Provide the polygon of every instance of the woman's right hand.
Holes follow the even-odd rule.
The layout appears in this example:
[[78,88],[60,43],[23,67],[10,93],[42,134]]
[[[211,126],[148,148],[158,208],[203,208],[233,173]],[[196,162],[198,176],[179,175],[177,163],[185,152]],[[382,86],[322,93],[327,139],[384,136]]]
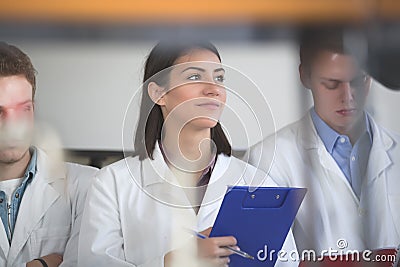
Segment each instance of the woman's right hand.
[[[223,237],[215,237],[204,239],[198,239],[197,242],[198,259],[206,261],[209,265],[206,266],[224,267],[229,266],[230,261],[229,257],[233,252],[223,247],[232,246],[237,249],[237,240],[232,236],[227,236]],[[171,264],[174,253],[179,253],[179,251],[171,251],[165,255],[164,261],[165,267],[173,266]],[[209,237],[212,228],[209,228],[204,231],[200,233]]]
[[[211,263],[212,266],[228,266],[230,261],[229,257],[233,252],[223,247],[230,246],[237,248],[237,242],[236,238],[232,236],[226,236],[222,237],[215,237],[204,239],[198,239],[198,254],[199,258],[204,259]],[[200,233],[208,237],[212,229],[211,227]]]

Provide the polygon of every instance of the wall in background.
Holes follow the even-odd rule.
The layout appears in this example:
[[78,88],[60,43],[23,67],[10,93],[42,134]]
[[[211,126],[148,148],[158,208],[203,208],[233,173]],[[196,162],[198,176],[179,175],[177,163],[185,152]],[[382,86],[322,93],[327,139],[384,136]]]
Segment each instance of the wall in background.
[[[18,46],[28,53],[38,71],[38,89],[36,97],[36,114],[38,119],[47,122],[53,126],[59,134],[66,149],[96,150],[122,150],[122,127],[125,113],[131,97],[140,88],[145,57],[154,45],[155,41],[81,41],[39,40],[19,41],[5,40]],[[228,104],[237,109],[248,133],[248,138],[240,131],[236,131],[237,124],[234,118],[227,113],[223,115],[222,121],[230,135],[234,149],[241,150],[259,141],[268,134],[278,129],[300,118],[311,105],[310,93],[300,86],[297,71],[298,62],[297,45],[291,40],[235,42],[219,41],[215,42],[220,51],[224,63],[247,75],[258,87],[270,106],[275,124],[267,123],[261,132],[252,121],[250,113],[234,99],[228,99]],[[400,110],[400,92],[392,92],[375,83],[371,91],[369,108],[379,122],[388,128],[400,132],[397,116]],[[258,103],[259,98],[253,89],[240,88],[240,93],[251,103]],[[131,110],[138,110],[138,105]]]
[[[55,41],[41,42],[37,41],[23,42],[13,42],[30,55],[38,72],[38,89],[36,99],[36,110],[37,118],[51,124],[60,133],[63,144],[69,149],[100,150],[122,150],[122,128],[124,116],[130,99],[140,86],[143,73],[143,67],[146,56],[155,43],[150,41],[142,42],[104,42]],[[302,100],[307,98],[306,91],[298,88],[296,47],[290,42],[216,42],[222,56],[224,63],[236,69],[249,77],[264,95],[271,108],[276,127],[279,128],[298,118],[310,104],[304,104]],[[242,133],[236,131],[234,118],[224,114],[222,121],[230,135],[235,149],[244,149],[262,138],[256,124],[248,125],[249,142],[243,138]],[[256,86],[252,88],[240,88],[240,94],[250,101],[257,100]],[[239,106],[235,107],[234,99],[228,97],[228,102],[242,117],[242,122],[247,123],[246,111]],[[262,135],[273,133],[275,125],[268,123]],[[138,113],[138,106],[134,106],[132,111]],[[258,115],[261,119],[267,117]]]

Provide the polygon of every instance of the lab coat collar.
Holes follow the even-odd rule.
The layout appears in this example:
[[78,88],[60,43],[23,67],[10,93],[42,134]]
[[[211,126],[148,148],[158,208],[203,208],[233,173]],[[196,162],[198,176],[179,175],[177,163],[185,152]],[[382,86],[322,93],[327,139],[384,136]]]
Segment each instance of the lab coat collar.
[[[173,177],[174,177],[167,164],[165,161],[159,146],[160,145],[156,145],[153,154],[154,161],[149,158],[144,159],[142,163],[143,169],[146,169],[146,171],[142,172],[143,181],[142,182],[144,187],[146,187],[153,184],[169,182],[170,183],[178,183]],[[225,173],[226,169],[230,162],[230,157],[220,154],[217,159],[214,166],[212,174],[210,178],[209,184],[213,183],[221,174]],[[214,174],[214,170],[219,170],[218,172]]]
[[317,149],[324,145],[322,141],[319,137],[317,133],[316,129],[312,121],[310,111],[299,121],[295,123],[299,123],[300,130],[298,134],[297,139],[298,143],[302,146],[307,150],[312,149]]
[[326,122],[322,120],[320,116],[316,113],[315,108],[311,108],[310,111],[310,115],[314,126],[319,136],[320,137],[329,153],[332,154],[335,145],[337,140],[340,136],[340,134],[338,133],[329,126]]
[[[387,152],[390,150],[394,143],[393,139],[383,130],[379,127],[373,118],[367,113],[366,113],[371,127],[373,140],[368,163],[367,168],[367,176],[368,182],[370,182],[377,178],[380,173],[389,166],[392,162]],[[322,163],[324,166],[334,171],[339,175],[342,176],[339,168],[336,168],[334,161],[326,157],[322,157],[322,153],[321,149],[325,146],[317,133],[311,118],[310,111],[297,123],[300,123],[300,130],[297,139],[299,143],[307,150],[314,149],[319,149],[319,158],[325,159]]]
[[311,117],[311,110],[298,122],[300,129],[297,141],[310,155],[315,161],[320,163],[322,167],[330,171],[336,175],[345,185],[349,191],[353,196],[355,201],[358,203],[359,201],[353,190],[347,180],[347,179],[338,165],[334,159],[329,153],[324,144],[322,140],[318,134],[314,124]]
[[[207,227],[211,227],[215,219],[213,216],[215,216],[215,211],[220,205],[227,190],[227,186],[232,184],[232,176],[228,173],[229,167],[231,163],[232,158],[223,154],[219,154],[216,162],[208,184],[207,189],[204,195],[201,206],[198,213],[198,218],[202,218],[202,222],[207,222]],[[199,229],[200,231],[205,229]],[[235,174],[238,175],[238,173]]]
[[[153,153],[154,161],[148,158],[142,161],[141,166],[142,170],[140,175],[143,177],[142,184],[146,193],[157,199],[159,201],[169,205],[187,208],[191,208],[191,204],[187,198],[185,193],[179,185],[176,179],[165,162],[158,146],[155,146],[155,149]],[[197,216],[202,218],[207,216],[213,212],[215,208],[214,205],[220,201],[221,201],[227,189],[227,185],[233,184],[233,180],[234,175],[241,177],[239,173],[229,169],[231,161],[231,157],[221,154],[219,154],[208,185],[202,201],[200,209]]]
[[153,160],[148,157],[142,161],[142,173],[143,181],[142,181],[144,188],[154,184],[163,183],[167,182],[166,178],[172,176],[170,170],[163,157],[160,148],[156,144],[153,153]]
[[52,183],[59,179],[65,179],[66,176],[65,165],[61,163],[58,164],[54,163],[52,164],[48,156],[38,148],[37,169],[35,177],[27,188],[22,199],[16,223],[13,237],[10,249],[5,249],[2,240],[2,249],[8,259],[9,265],[11,266],[26,243],[33,230],[51,206],[64,192],[62,191],[64,187],[60,188],[53,188]]
[[62,179],[66,179],[66,167],[64,162],[59,161],[51,159],[43,150],[37,149],[38,154],[37,167],[37,172],[36,174],[40,173],[40,174],[44,179],[46,182],[51,183],[57,180]]
[[[192,194],[190,191],[194,192],[197,188],[189,189],[185,192],[175,176],[169,168],[163,157],[159,146],[155,146],[153,154],[154,159],[147,158],[142,161],[140,165],[141,167],[141,173],[143,189],[146,193],[154,199],[166,205],[182,208],[192,208],[192,204],[185,193]],[[189,211],[194,215],[195,214],[193,210]]]

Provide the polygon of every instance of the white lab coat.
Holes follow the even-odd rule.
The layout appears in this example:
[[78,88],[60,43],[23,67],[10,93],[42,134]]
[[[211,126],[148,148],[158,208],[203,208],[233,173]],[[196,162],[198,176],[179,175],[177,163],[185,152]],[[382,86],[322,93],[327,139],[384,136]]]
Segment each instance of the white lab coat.
[[53,253],[64,254],[64,261],[60,266],[64,267],[69,266],[74,267],[77,263],[77,249],[81,217],[83,210],[87,189],[90,184],[90,178],[94,176],[95,168],[70,163],[57,165],[53,165],[45,153],[37,148],[37,171],[31,182],[27,187],[22,199],[17,218],[11,245],[9,245],[6,233],[2,224],[0,228],[0,266],[9,267],[13,266],[18,267],[26,266],[26,262]]
[[[190,228],[198,231],[202,231],[213,225],[228,185],[257,183],[266,178],[265,173],[260,171],[238,159],[220,154],[217,160],[201,206],[197,215],[191,207],[185,193],[181,188],[176,186],[176,181],[164,160],[157,145],[154,154],[154,160],[146,159],[141,162],[137,157],[124,159],[100,170],[93,182],[87,198],[80,235],[78,265],[83,267],[90,266],[111,266],[115,267],[130,266],[153,267],[164,266],[164,255],[174,249],[184,247],[188,240],[195,240],[191,235],[185,232],[185,228]],[[296,249],[291,231],[283,248],[289,251]],[[289,261],[278,266],[297,266],[298,262]],[[276,185],[269,178],[263,185]]]
[[346,240],[338,245],[348,244],[344,251],[353,249],[358,250],[397,247],[400,242],[400,137],[380,127],[371,119],[373,142],[370,153],[366,176],[363,182],[360,200],[355,195],[348,181],[335,161],[328,152],[316,131],[309,113],[299,121],[280,130],[277,134],[266,139],[252,148],[250,154],[249,162],[265,171],[269,170],[273,155],[274,159],[269,175],[280,185],[284,186],[307,187],[308,191],[296,218],[293,229],[297,247],[301,251],[308,249],[314,249],[317,254],[328,248],[340,250],[337,243],[341,238]]

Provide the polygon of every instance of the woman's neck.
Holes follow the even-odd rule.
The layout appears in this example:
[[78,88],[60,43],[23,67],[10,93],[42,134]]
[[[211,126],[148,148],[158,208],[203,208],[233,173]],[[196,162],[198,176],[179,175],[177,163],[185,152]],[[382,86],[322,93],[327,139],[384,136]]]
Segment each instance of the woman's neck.
[[176,168],[188,172],[199,172],[205,169],[213,159],[215,156],[215,150],[211,138],[210,129],[194,129],[186,126],[181,130],[174,128],[167,131],[163,139],[162,144],[169,163],[173,165]]

